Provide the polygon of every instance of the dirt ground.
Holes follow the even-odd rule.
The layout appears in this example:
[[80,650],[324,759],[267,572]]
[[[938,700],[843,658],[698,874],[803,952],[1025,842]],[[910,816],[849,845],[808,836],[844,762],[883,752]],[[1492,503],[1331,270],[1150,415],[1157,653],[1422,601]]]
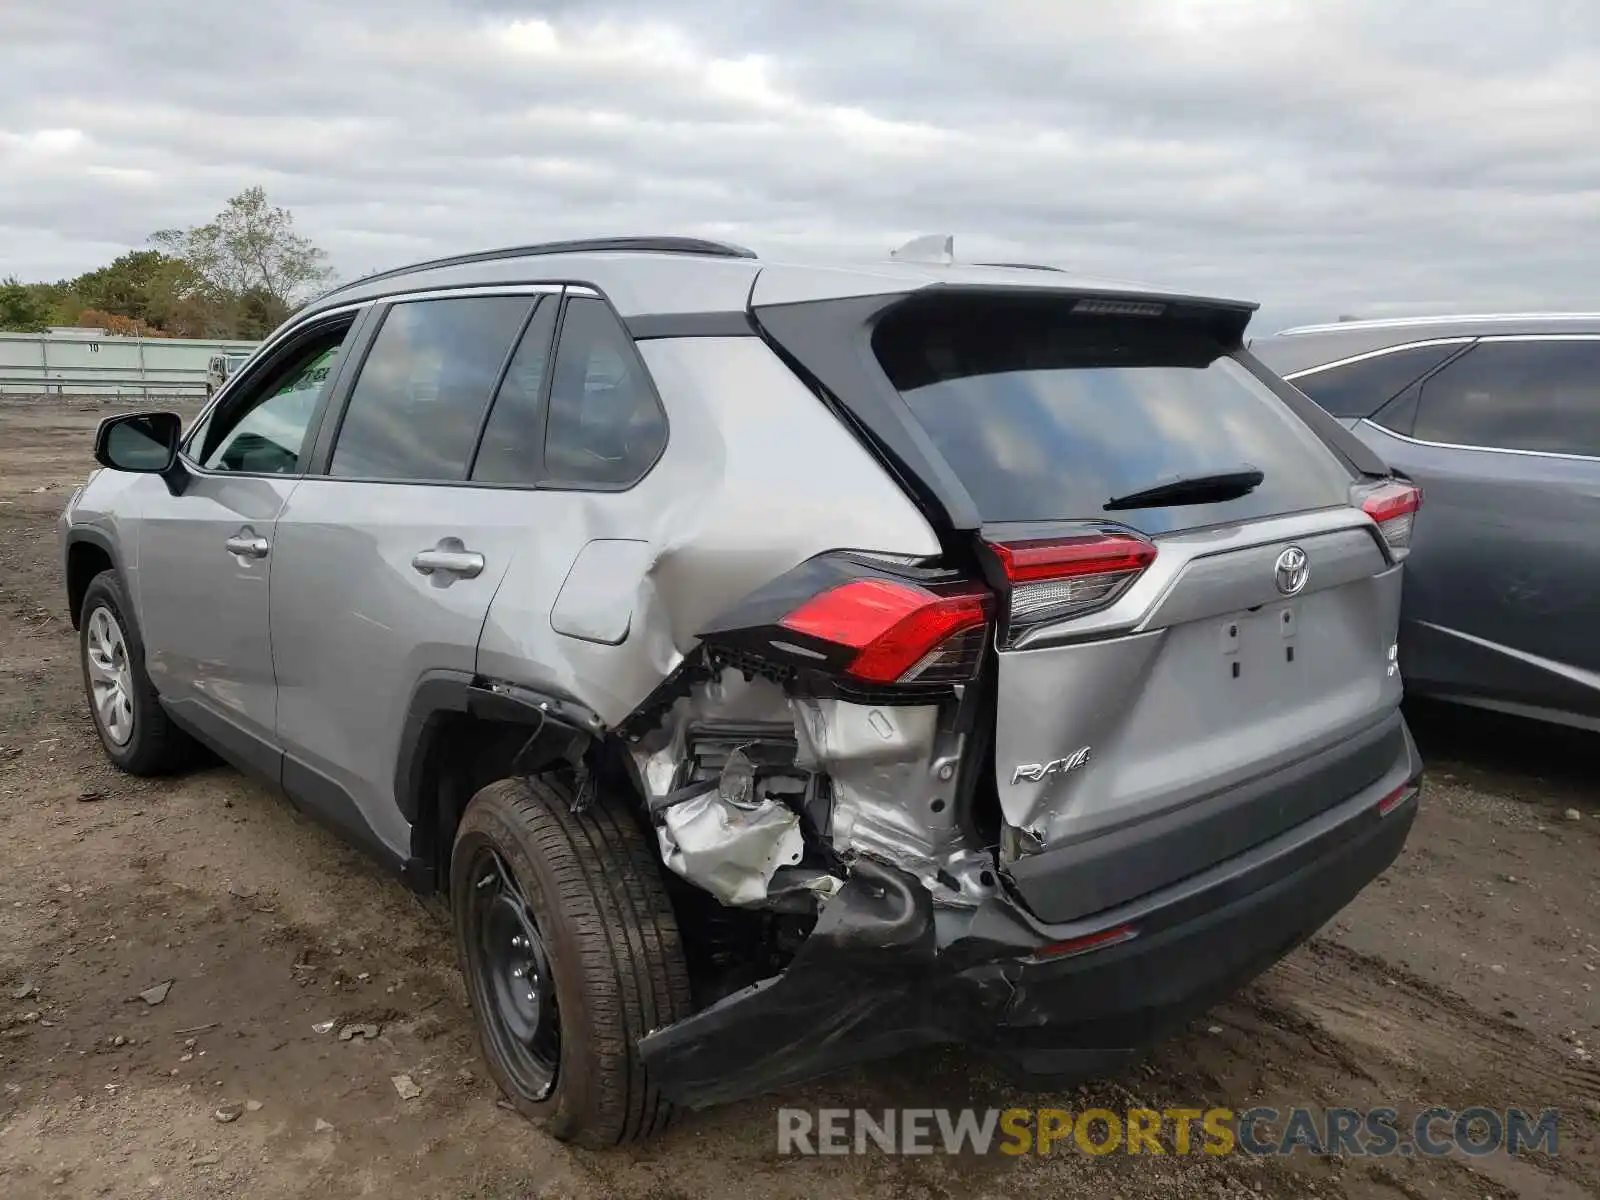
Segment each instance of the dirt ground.
[[[1402,860],[1309,945],[1127,1073],[1061,1096],[1023,1096],[959,1049],[909,1057],[769,1097],[690,1116],[666,1136],[635,1150],[600,1154],[568,1150],[502,1108],[478,1060],[447,931],[436,913],[270,793],[221,766],[171,781],[134,781],[109,769],[87,717],[57,559],[54,520],[89,466],[90,434],[104,407],[7,399],[0,408],[0,1196],[86,1196],[681,1197],[1124,1197],[1578,1198],[1599,1196],[1600,978],[1600,739],[1444,711],[1416,711],[1413,721],[1431,767],[1423,810]],[[1259,1160],[1186,1156],[782,1157],[776,1151],[777,1107],[1007,1106],[1015,1103],[1112,1108],[1390,1104],[1408,1114],[1431,1105],[1564,1110],[1558,1156]],[[378,1036],[343,1041],[318,1025],[374,1024]],[[151,1006],[138,993],[170,979],[165,1001]],[[421,1096],[402,1100],[392,1078],[406,1073]],[[247,1105],[231,1124],[213,1117],[226,1104]]]

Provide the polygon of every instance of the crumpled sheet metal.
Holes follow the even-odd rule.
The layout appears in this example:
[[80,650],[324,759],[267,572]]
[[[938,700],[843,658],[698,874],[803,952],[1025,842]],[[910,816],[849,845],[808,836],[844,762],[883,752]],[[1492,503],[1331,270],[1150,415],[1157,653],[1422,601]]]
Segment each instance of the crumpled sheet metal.
[[793,700],[798,748],[797,765],[828,774],[833,786],[831,837],[836,852],[873,854],[916,875],[940,904],[974,908],[995,891],[992,856],[983,847],[969,844],[956,804],[956,768],[962,749],[961,737],[940,732],[940,711],[935,705],[879,707],[831,699]]
[[743,721],[789,724],[792,719],[789,701],[780,687],[764,679],[747,680],[731,668],[725,670],[714,680],[696,687],[691,695],[678,700],[656,729],[644,735],[631,752],[650,795],[659,796],[667,792],[685,753],[685,735],[689,726],[704,719],[731,716]]
[[724,905],[739,907],[759,906],[765,901],[771,879],[778,868],[800,863],[804,847],[798,816],[787,806],[769,799],[747,808],[731,803],[715,790],[667,808],[657,832],[663,860],[671,870],[712,895]]

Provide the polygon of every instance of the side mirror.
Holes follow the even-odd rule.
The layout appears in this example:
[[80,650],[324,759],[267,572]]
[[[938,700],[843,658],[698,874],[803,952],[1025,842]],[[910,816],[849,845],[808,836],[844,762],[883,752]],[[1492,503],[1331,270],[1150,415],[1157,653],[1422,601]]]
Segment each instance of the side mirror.
[[150,412],[109,417],[99,423],[93,457],[103,466],[116,471],[165,474],[175,466],[182,430],[181,416],[171,412]]

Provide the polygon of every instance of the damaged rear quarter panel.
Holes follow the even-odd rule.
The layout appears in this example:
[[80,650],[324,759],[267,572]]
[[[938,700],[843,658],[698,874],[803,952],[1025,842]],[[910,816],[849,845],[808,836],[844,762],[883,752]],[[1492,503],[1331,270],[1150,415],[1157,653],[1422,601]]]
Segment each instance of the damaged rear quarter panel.
[[973,905],[994,891],[993,856],[971,841],[971,834],[956,801],[960,760],[966,740],[953,730],[956,703],[884,706],[827,699],[795,700],[794,705],[801,763],[829,776],[833,797],[829,834],[836,851],[873,854],[914,874],[943,904]]
[[[696,644],[696,631],[747,594],[811,556],[841,547],[909,555],[935,555],[940,549],[936,536],[912,502],[798,378],[756,337],[649,339],[638,346],[668,413],[669,441],[660,461],[642,481],[626,492],[542,491],[537,494],[539,520],[529,528],[490,606],[478,649],[478,673],[580,700],[613,726],[635,709]],[[551,622],[561,588],[587,546],[596,539],[629,539],[649,546],[609,586],[626,599],[628,635],[616,646],[564,635]]]

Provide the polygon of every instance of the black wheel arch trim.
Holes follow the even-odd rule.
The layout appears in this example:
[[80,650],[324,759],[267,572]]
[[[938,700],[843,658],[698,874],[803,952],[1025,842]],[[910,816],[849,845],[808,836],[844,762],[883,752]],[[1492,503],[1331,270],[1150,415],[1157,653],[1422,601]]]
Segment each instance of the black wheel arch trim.
[[412,853],[406,877],[414,883],[426,879],[428,889],[434,885],[429,863],[443,849],[433,844],[434,832],[428,819],[432,798],[428,793],[434,781],[430,766],[440,732],[449,718],[462,716],[528,728],[528,737],[514,763],[518,773],[534,774],[562,761],[586,771],[586,756],[593,742],[608,732],[599,715],[575,699],[477,675],[463,670],[438,669],[425,672],[413,688],[401,734],[394,775],[394,797],[400,813],[412,826]]
[[419,816],[425,808],[425,769],[442,717],[467,714],[470,694],[475,677],[471,672],[441,669],[425,672],[413,689],[401,735],[395,766],[394,795],[401,814],[416,828]]
[[[94,525],[70,525],[65,540],[62,566],[64,579],[68,594],[68,603],[71,626],[76,631],[80,626],[81,614],[77,609],[81,606],[72,602],[70,565],[72,548],[76,545],[83,544],[91,545],[104,552],[126,587],[127,581],[120,553],[114,541],[108,533]],[[137,622],[138,613],[126,614]],[[130,593],[128,602],[136,606],[136,602]]]

